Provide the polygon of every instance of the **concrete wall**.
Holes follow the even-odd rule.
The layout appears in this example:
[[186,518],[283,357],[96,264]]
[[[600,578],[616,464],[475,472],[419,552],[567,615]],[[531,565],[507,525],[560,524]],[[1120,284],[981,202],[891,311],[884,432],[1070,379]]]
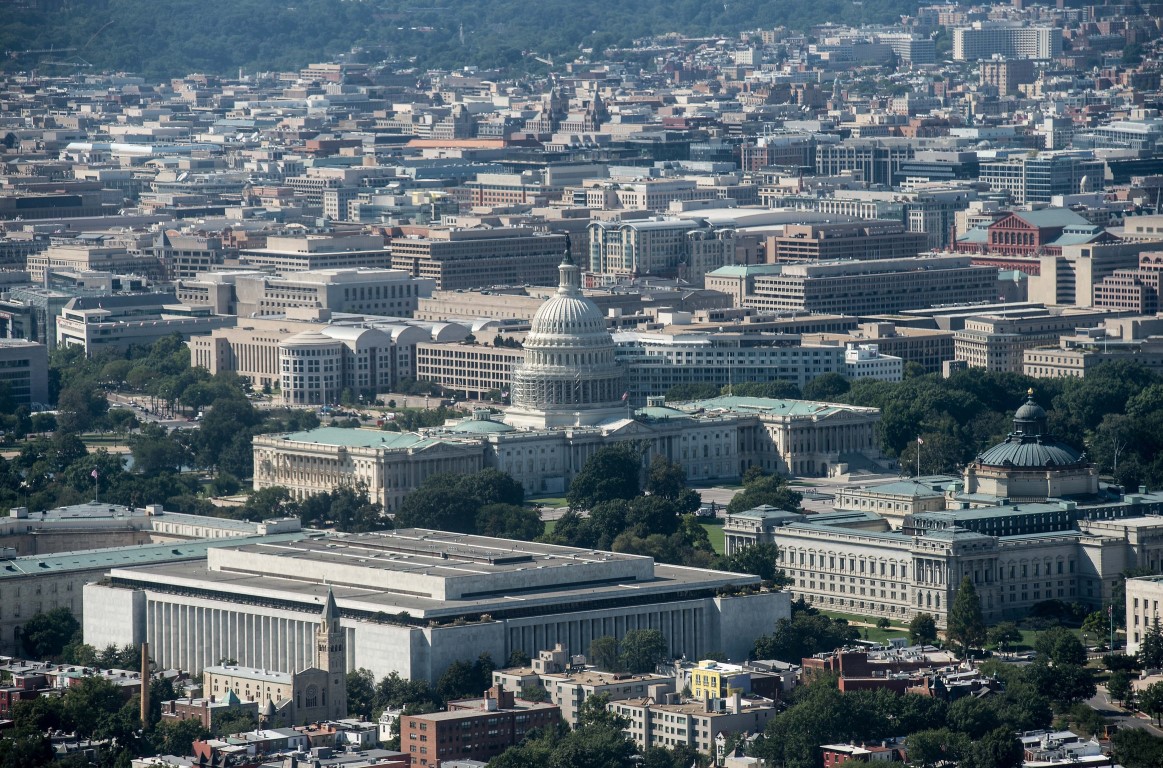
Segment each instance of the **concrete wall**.
[[720,642],[719,650],[731,661],[737,662],[748,659],[756,637],[773,632],[776,624],[781,619],[790,617],[790,595],[787,591],[713,599],[718,610],[716,623]]
[[98,649],[111,645],[121,646],[129,644],[139,644],[145,640],[145,592],[116,588],[93,583],[83,586],[84,605],[89,609],[84,614],[82,626],[84,642]]

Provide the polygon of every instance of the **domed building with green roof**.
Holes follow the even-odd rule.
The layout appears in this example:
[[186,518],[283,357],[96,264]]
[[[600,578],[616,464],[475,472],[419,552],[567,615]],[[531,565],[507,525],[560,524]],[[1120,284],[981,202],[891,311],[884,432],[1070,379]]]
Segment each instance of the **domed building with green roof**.
[[964,471],[964,491],[969,494],[983,494],[1016,501],[1043,501],[1047,499],[1095,495],[1099,489],[1097,467],[1084,454],[1048,435],[1046,411],[1035,402],[1031,388],[1025,403],[1015,412],[1012,431],[1005,440],[983,451]]

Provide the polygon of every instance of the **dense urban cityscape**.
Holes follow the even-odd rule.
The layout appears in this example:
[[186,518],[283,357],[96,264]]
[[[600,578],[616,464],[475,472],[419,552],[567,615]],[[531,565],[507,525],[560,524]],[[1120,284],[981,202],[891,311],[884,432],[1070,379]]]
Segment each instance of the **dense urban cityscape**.
[[876,761],[925,768],[1161,767],[1163,751],[1163,3],[930,5],[904,0],[614,4],[300,1],[11,0],[0,25],[0,634],[0,768],[825,768]]

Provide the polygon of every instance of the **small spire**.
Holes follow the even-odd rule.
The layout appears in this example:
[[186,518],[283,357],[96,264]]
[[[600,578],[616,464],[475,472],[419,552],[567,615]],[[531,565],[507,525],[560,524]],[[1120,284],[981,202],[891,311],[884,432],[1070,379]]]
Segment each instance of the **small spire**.
[[339,613],[332,589],[329,587],[322,614],[322,618],[326,621],[333,619],[339,618]]

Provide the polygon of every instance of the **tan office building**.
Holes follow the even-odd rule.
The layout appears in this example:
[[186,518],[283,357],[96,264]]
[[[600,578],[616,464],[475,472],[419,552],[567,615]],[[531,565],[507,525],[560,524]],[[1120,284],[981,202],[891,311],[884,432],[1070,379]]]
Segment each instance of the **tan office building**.
[[968,256],[932,256],[903,259],[783,265],[778,274],[759,274],[754,277],[753,292],[744,299],[744,305],[767,311],[800,311],[841,314],[881,314],[948,304],[975,304],[995,300],[998,292],[997,268],[972,265]]
[[533,229],[513,227],[488,229],[430,228],[424,237],[396,237],[391,240],[391,267],[405,271],[415,278],[432,278],[437,289],[469,289],[500,285],[554,285],[557,281],[557,267],[566,248],[567,237],[563,235],[537,233]]

